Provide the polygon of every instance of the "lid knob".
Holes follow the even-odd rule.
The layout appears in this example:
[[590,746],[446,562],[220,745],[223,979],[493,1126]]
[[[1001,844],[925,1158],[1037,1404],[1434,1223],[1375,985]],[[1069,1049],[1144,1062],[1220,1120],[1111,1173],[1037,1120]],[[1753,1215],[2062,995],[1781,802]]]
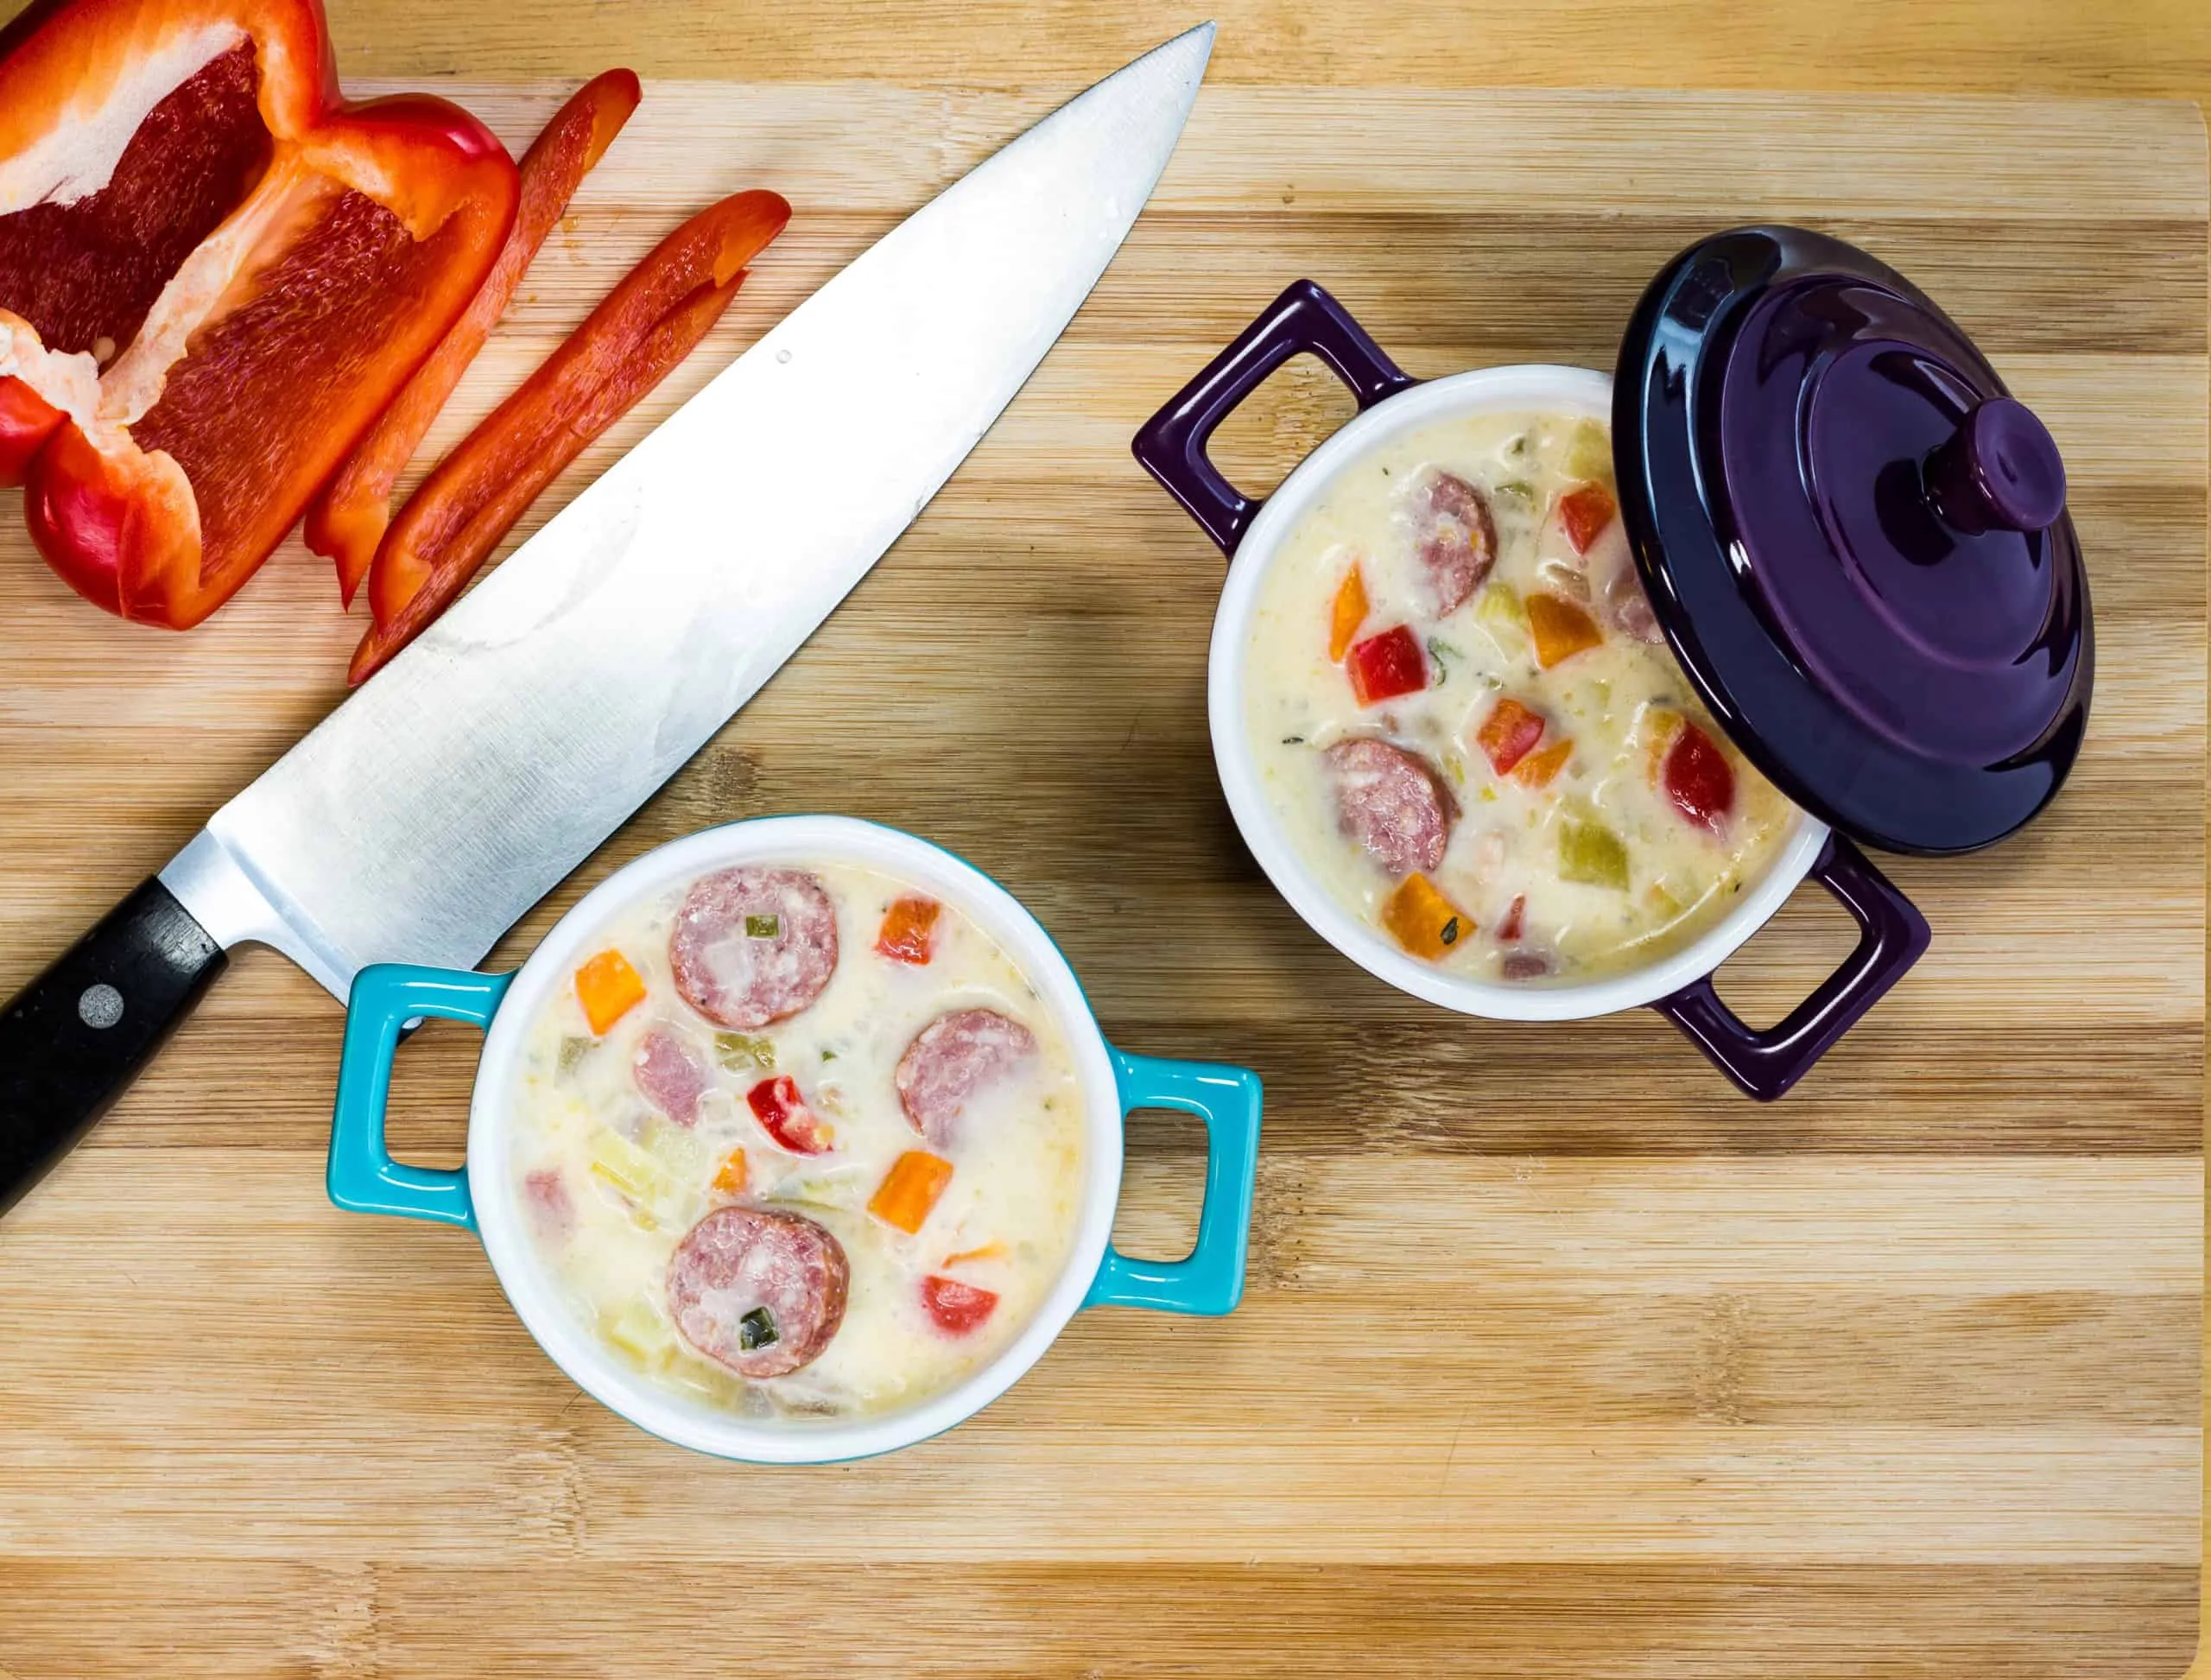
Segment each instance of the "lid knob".
[[1974,404],[1951,438],[1935,450],[1925,464],[1925,479],[1934,508],[1951,528],[1973,536],[1999,529],[2030,534],[2049,529],[2064,511],[2067,483],[2062,461],[2052,435],[2030,409],[2009,396],[1989,396]]

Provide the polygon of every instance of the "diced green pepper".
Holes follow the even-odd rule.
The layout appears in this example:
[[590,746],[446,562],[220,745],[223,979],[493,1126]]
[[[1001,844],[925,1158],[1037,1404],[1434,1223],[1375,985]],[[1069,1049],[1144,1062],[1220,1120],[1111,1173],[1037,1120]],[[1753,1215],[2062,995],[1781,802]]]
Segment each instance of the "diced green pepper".
[[1476,603],[1476,618],[1494,624],[1505,624],[1524,630],[1527,621],[1525,609],[1519,594],[1508,584],[1494,581],[1486,586]]
[[713,1041],[717,1060],[725,1068],[735,1071],[752,1067],[772,1072],[776,1065],[774,1048],[770,1040],[763,1037],[724,1031],[715,1033]]
[[601,1128],[593,1134],[589,1167],[592,1173],[642,1208],[649,1209],[676,1188],[664,1164],[651,1153],[611,1129]]
[[1559,868],[1561,877],[1567,881],[1625,891],[1629,884],[1628,856],[1625,844],[1616,832],[1600,822],[1568,820],[1560,827]]
[[740,1317],[738,1328],[740,1350],[745,1352],[775,1345],[780,1339],[773,1317],[768,1308],[763,1305],[752,1309]]
[[746,937],[758,939],[772,939],[778,936],[780,929],[780,917],[775,914],[761,915],[748,914],[744,919]]
[[1603,422],[1589,418],[1577,422],[1568,440],[1564,465],[1568,476],[1577,480],[1597,481],[1610,486],[1615,480],[1612,447],[1608,431]]
[[648,1151],[681,1182],[703,1177],[707,1163],[707,1148],[690,1129],[656,1116],[644,1138]]

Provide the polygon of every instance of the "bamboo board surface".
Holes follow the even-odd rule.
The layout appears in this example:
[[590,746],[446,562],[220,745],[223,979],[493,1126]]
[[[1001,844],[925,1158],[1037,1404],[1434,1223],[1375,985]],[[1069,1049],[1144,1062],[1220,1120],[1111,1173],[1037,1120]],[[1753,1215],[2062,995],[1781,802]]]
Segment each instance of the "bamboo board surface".
[[[649,846],[713,821],[783,810],[845,809],[939,839],[1005,881],[1060,938],[1117,1043],[1252,1065],[1270,1085],[1249,1295],[1226,1321],[1086,1314],[1006,1398],[952,1435],[887,1460],[808,1472],[719,1465],[655,1442],[580,1396],[527,1339],[465,1234],[333,1211],[320,1187],[340,1012],[281,958],[247,953],[145,1081],[0,1233],[0,1675],[592,1674],[681,1668],[914,1674],[2171,1675],[2194,1645],[2199,1517],[2203,1051],[2207,186],[2203,123],[2187,105],[1750,95],[1399,92],[1209,88],[1154,204],[1063,343],[915,529],[762,696],[501,948],[511,962],[581,891]],[[1273,894],[1235,838],[1206,750],[1202,676],[1219,559],[1127,456],[1133,428],[1291,277],[1320,278],[1418,376],[1520,359],[1605,365],[1644,279],[1682,244],[1715,225],[1802,219],[1862,242],[1942,300],[2053,428],[2067,456],[2100,623],[2097,709],[2075,783],[2035,829],[1979,858],[1892,865],[1936,930],[1929,958],[1783,1104],[1745,1102],[1655,1015],[1543,1028],[1462,1021],[1390,992],[1322,946]],[[293,542],[208,628],[182,638],[111,622],[71,598],[33,557],[8,497],[0,518],[0,992],[22,982],[335,701],[352,640],[323,567]],[[798,214],[700,354],[561,480],[541,519],[850,256],[1065,92],[656,82],[431,439],[455,440],[682,213],[745,185],[784,191]],[[392,1140],[405,1157],[457,1162],[475,1039],[435,1026],[402,1058]],[[1746,1014],[1775,1018],[1846,946],[1840,915],[1802,893],[1725,973]],[[1181,1124],[1139,1119],[1118,1241],[1176,1253],[1194,1225],[1199,1153]],[[1300,365],[1271,384],[1221,444],[1232,477],[1264,486],[1346,411],[1327,377]],[[519,148],[561,90],[445,85]]]

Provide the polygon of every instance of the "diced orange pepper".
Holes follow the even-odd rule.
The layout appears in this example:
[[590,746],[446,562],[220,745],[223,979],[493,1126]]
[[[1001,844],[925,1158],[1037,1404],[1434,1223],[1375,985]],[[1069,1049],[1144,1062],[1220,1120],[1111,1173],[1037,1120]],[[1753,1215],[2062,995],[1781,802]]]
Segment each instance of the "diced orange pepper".
[[897,961],[920,966],[930,961],[932,932],[942,908],[937,901],[915,895],[899,898],[892,903],[883,918],[875,948],[878,954]]
[[1006,1253],[1006,1246],[1001,1241],[993,1241],[974,1248],[962,1251],[947,1255],[941,1265],[947,1267],[969,1262],[1001,1258]]
[[1549,592],[1535,592],[1527,596],[1525,605],[1538,665],[1548,669],[1580,652],[1602,644],[1603,634],[1591,615],[1578,604]]
[[740,1147],[732,1151],[722,1163],[712,1182],[712,1189],[716,1192],[734,1196],[741,1196],[745,1193],[750,1182],[749,1163],[744,1149]]
[[1340,663],[1370,612],[1370,603],[1359,563],[1354,561],[1346,572],[1334,599],[1331,618],[1328,653],[1330,662]]
[[868,1203],[869,1212],[884,1223],[910,1234],[918,1233],[953,1176],[953,1163],[924,1151],[907,1151],[900,1156]]
[[647,996],[647,988],[638,973],[618,950],[609,948],[594,956],[576,971],[574,980],[577,993],[593,1035],[601,1036]]
[[1593,481],[1579,485],[1560,497],[1557,505],[1563,532],[1577,554],[1585,554],[1596,537],[1614,518],[1618,508],[1612,492],[1603,484]]
[[1382,912],[1383,924],[1410,954],[1433,960],[1441,959],[1474,928],[1473,919],[1455,907],[1425,875],[1416,872],[1406,878],[1384,903]]
[[1513,772],[1515,779],[1531,788],[1544,788],[1555,778],[1571,756],[1574,744],[1570,739],[1562,739],[1522,759]]

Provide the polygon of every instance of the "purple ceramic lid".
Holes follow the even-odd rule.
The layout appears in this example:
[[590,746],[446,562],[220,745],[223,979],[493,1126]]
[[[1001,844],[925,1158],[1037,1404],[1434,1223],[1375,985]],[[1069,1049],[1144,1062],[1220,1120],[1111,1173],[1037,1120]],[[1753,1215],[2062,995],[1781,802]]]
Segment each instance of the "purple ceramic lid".
[[1613,429],[1623,517],[1657,617],[1692,681],[1739,747],[1794,801],[1852,836],[1891,850],[1948,853],[1989,844],[2026,822],[2056,794],[2080,748],[2093,682],[2089,599],[2056,444],[1957,326],[1910,282],[1848,244],[1798,229],[1762,226],[1722,233],[1694,244],[1662,270],[1639,303],[1619,353]]

